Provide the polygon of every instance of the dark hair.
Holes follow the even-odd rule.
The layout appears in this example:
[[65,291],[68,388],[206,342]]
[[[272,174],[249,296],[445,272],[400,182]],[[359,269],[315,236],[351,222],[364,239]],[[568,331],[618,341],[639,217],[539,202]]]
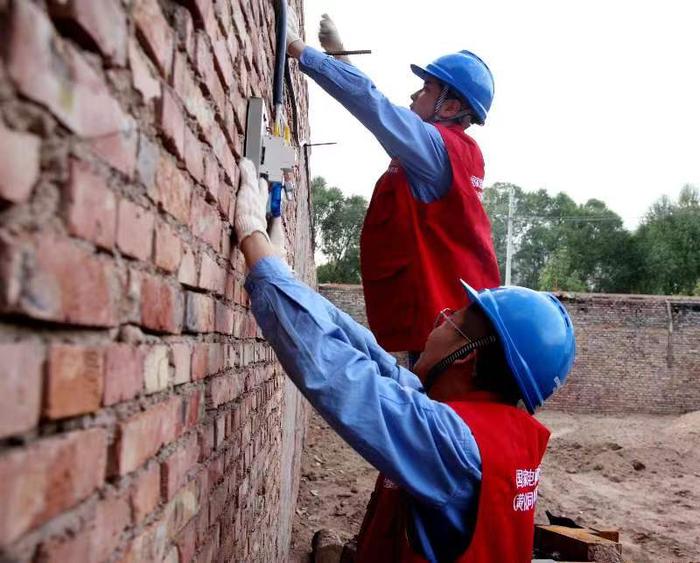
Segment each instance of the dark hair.
[[474,384],[477,389],[493,392],[499,395],[506,403],[516,405],[522,398],[522,394],[515,380],[499,341],[493,344],[477,350],[474,368]]

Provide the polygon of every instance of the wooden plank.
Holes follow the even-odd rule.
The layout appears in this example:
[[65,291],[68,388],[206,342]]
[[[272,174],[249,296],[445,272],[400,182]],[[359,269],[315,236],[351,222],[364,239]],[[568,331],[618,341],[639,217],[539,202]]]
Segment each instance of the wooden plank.
[[546,553],[561,559],[572,561],[595,561],[601,563],[622,563],[621,555],[622,551],[619,543],[594,534],[591,530],[583,528],[571,528],[553,525],[536,525],[535,530],[535,547],[539,553]]
[[619,530],[606,530],[590,529],[593,534],[602,538],[604,538],[614,542],[619,542]]

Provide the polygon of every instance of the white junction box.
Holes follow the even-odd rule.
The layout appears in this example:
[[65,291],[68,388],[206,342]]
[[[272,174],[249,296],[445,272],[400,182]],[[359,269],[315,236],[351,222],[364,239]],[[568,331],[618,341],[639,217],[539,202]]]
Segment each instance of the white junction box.
[[260,176],[266,176],[269,182],[277,182],[284,183],[284,173],[293,170],[297,160],[295,148],[285,142],[283,137],[273,136],[271,132],[271,124],[262,98],[252,97],[248,101],[246,132],[244,153],[255,165]]

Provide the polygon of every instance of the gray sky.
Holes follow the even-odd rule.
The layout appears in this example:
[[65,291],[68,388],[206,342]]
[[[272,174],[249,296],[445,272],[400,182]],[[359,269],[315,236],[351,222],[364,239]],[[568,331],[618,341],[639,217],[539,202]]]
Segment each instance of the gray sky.
[[[495,77],[496,95],[486,125],[467,130],[479,142],[486,160],[486,184],[508,180],[529,191],[545,187],[551,194],[563,190],[580,203],[597,197],[624,218],[626,226],[634,228],[651,203],[664,194],[675,197],[686,182],[700,185],[700,0],[589,0],[583,3],[564,0],[507,0],[410,2],[391,0],[305,0],[305,26],[307,43],[318,48],[317,31],[321,13],[327,12],[335,20],[347,49],[372,49],[374,54],[354,57],[354,61],[394,103],[408,106],[410,93],[420,87],[420,81],[409,71],[409,63],[425,64],[442,54],[466,48],[478,53],[489,65]],[[370,196],[375,181],[388,165],[388,157],[370,134],[336,102],[309,80],[312,142],[337,141],[338,146],[313,148],[311,174],[322,176],[348,194]]]

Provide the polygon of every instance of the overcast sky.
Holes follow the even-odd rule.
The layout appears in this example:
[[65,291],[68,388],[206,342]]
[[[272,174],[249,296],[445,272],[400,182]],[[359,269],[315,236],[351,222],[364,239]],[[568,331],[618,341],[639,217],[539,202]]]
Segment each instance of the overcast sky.
[[[590,198],[601,199],[633,228],[653,201],[664,194],[675,197],[685,183],[700,184],[700,0],[590,0],[577,2],[564,0],[506,0],[409,2],[392,0],[305,0],[305,27],[307,43],[318,48],[317,29],[321,13],[326,12],[335,20],[347,49],[372,49],[373,53],[352,59],[394,103],[408,106],[410,93],[420,87],[420,81],[409,71],[409,63],[424,65],[442,54],[467,48],[482,56],[495,75],[496,95],[486,125],[467,130],[479,142],[486,160],[486,185],[505,180],[530,191],[545,187],[552,194],[563,190],[581,204]],[[336,102],[309,80],[311,142],[338,141],[338,146],[313,148],[311,174],[322,176],[348,194],[370,196],[375,181],[388,165],[388,158],[374,138]]]

